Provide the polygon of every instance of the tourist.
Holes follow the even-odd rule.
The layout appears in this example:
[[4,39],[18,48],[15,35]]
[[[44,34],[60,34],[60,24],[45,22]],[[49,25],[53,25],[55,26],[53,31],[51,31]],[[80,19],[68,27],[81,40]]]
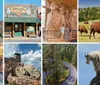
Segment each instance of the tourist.
[[64,38],[64,40],[68,42],[70,39],[70,29],[67,24],[65,27]]
[[65,28],[64,23],[61,28],[61,34],[62,32],[61,36],[61,40],[64,40],[64,36]]

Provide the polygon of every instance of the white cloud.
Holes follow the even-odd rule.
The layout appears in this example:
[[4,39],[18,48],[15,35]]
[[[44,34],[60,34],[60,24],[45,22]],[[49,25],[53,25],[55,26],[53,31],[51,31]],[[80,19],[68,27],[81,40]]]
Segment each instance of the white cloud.
[[27,54],[23,54],[21,58],[21,61],[25,64],[34,65],[40,72],[41,68],[41,50],[35,50],[37,51],[30,50]]
[[12,55],[16,52],[21,53],[19,47],[19,45],[17,44],[5,44],[4,49],[4,56],[7,57],[12,57]]
[[[7,57],[12,57],[12,55],[16,52],[20,53],[21,54],[23,55],[21,55],[21,61],[25,64],[33,65],[39,70],[41,70],[41,49],[39,50],[34,51],[32,50],[28,51],[25,55],[25,53],[22,54],[22,52],[22,50],[21,52],[18,44],[5,44],[5,48],[3,49],[5,49],[4,56]],[[41,46],[40,44],[39,46]]]
[[41,61],[41,50],[37,50],[33,52],[33,50],[30,50],[27,54],[23,54],[22,57],[22,62],[26,63],[27,64],[32,64],[32,62],[39,61]]

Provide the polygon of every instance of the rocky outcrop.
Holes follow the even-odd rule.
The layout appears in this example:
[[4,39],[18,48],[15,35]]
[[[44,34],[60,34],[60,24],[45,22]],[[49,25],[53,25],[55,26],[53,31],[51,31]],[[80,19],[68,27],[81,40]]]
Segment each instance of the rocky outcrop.
[[30,65],[23,65],[25,64],[20,62],[21,60],[21,58],[17,56],[12,57],[14,58],[7,58],[5,59],[6,63],[5,70],[5,79],[6,85],[41,85],[41,74],[34,66]]
[[99,72],[96,76],[96,77],[93,78],[90,84],[91,85],[100,85],[100,74]]
[[40,80],[41,74],[40,73],[35,67],[27,65],[28,66],[19,67],[21,66],[14,66],[9,74],[7,78],[7,81],[10,83],[14,82],[18,85],[29,85],[27,84],[34,85],[40,85]]

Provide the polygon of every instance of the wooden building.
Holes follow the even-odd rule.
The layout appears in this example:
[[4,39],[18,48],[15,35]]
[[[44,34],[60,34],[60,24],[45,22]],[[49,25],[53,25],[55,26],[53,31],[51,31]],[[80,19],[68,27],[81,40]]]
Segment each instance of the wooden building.
[[38,20],[38,7],[36,5],[32,4],[6,4],[5,7],[5,22],[4,20],[5,24],[5,37],[11,37],[20,36],[27,37],[34,36],[38,36],[39,26],[41,26],[41,22],[39,18]]

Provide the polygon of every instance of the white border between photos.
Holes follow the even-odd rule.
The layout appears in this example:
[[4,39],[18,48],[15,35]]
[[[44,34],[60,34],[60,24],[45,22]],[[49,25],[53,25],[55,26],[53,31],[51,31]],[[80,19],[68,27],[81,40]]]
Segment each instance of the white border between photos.
[[78,32],[79,20],[79,0],[77,0],[77,85],[79,85],[79,39]]
[[5,69],[4,71],[5,66],[4,63],[5,64],[4,60],[5,62],[4,57],[4,11],[5,13],[4,9],[5,5],[4,7],[5,0],[3,0],[3,63],[2,62],[3,66],[2,64],[3,68],[3,85],[5,85],[4,74],[5,76]]
[[42,0],[41,1],[41,43],[40,41],[41,47],[41,85],[43,85],[42,80],[43,82],[43,68],[42,70],[43,66],[43,62],[42,64],[43,59],[42,52],[43,54],[43,49],[42,51],[43,47],[42,48],[43,42],[42,44],[43,40],[43,35],[42,30],[43,32],[42,27]]

